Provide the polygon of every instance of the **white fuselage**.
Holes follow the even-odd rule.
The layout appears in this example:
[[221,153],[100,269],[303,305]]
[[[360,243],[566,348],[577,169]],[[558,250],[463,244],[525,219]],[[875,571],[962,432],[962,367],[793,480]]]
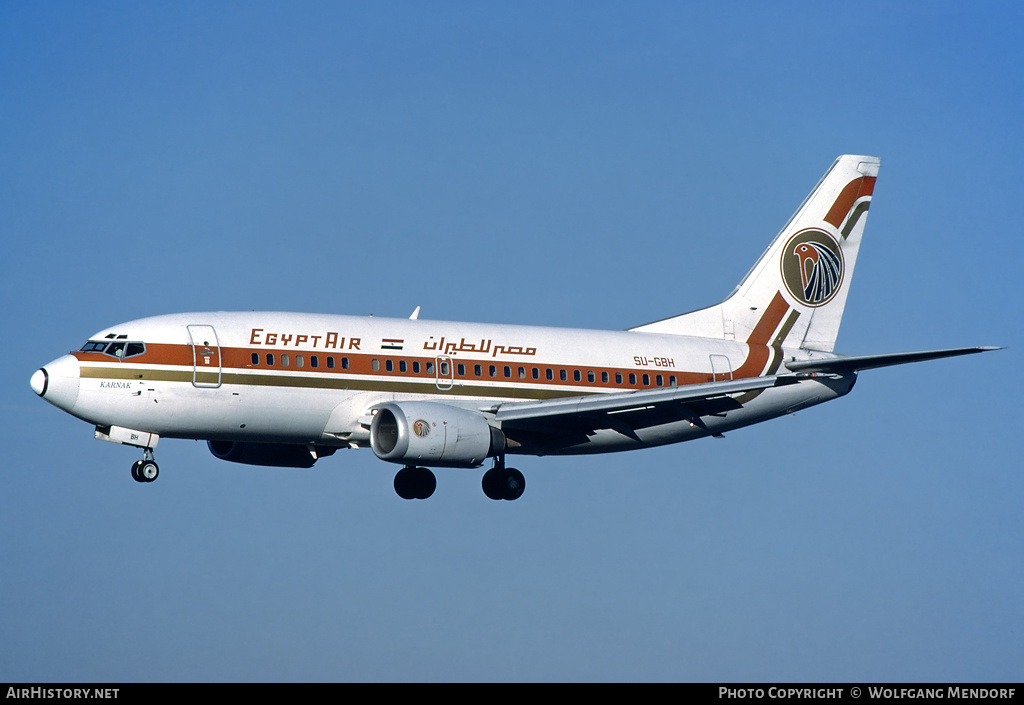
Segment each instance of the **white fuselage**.
[[[114,326],[90,338],[96,348],[115,340],[126,343],[107,352],[80,350],[50,364],[47,399],[98,427],[123,427],[168,437],[345,447],[368,446],[369,417],[375,406],[389,401],[432,400],[488,414],[501,402],[548,399],[678,386],[772,374],[796,352],[775,345],[674,335],[313,314],[220,312],[157,316]],[[509,444],[508,453],[595,453],[677,442],[743,426],[843,395],[852,387],[853,375],[839,379],[809,379],[786,387],[747,393],[741,407],[706,416],[704,429],[678,419],[657,420],[626,435],[613,429],[598,429],[577,439],[546,445],[535,438]]]

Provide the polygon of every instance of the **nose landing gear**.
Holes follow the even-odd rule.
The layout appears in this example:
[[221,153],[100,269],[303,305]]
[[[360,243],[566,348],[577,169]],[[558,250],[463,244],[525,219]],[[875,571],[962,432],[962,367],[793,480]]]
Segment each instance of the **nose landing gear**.
[[148,483],[156,480],[159,474],[159,470],[158,466],[153,458],[152,450],[147,448],[144,452],[144,458],[133,463],[131,470],[131,475],[137,482],[144,483]]

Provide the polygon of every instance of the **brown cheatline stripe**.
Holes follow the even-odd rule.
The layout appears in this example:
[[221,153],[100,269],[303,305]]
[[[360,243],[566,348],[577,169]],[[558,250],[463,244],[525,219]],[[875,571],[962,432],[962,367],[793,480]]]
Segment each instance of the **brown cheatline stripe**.
[[[559,390],[524,388],[516,386],[479,386],[457,383],[450,389],[438,389],[432,379],[402,381],[397,379],[379,380],[356,379],[350,376],[324,376],[260,375],[223,372],[221,385],[236,385],[345,390],[422,393],[437,396],[497,397],[527,399],[541,399],[591,395],[619,391],[632,391],[631,388],[612,389],[604,388],[600,392],[589,389]],[[81,374],[82,378],[105,379],[121,379],[143,381],[162,381],[192,383],[192,370],[143,370],[131,369],[82,367]]]
[[[435,364],[435,358],[381,353],[328,352],[274,348],[257,351],[252,349],[223,347],[221,351],[221,370],[223,374],[242,374],[257,370],[269,373],[299,373],[317,377],[326,376],[348,379],[353,375],[383,376],[394,380],[435,384],[436,374],[425,372],[428,363]],[[518,389],[520,384],[538,387],[564,387],[568,381],[559,378],[547,379],[546,375],[519,377],[519,370],[567,371],[571,375],[577,372],[584,376],[591,371],[598,377],[607,372],[609,382],[587,382],[584,390],[600,389],[605,392],[657,388],[656,384],[631,384],[626,381],[632,373],[639,379],[644,375],[669,377],[674,375],[679,386],[714,381],[711,374],[687,371],[672,367],[610,367],[568,365],[533,362],[493,360],[482,361],[474,358],[451,358],[452,379],[460,384],[468,382],[504,382],[508,387]],[[151,358],[148,348],[146,354],[119,361],[103,354],[78,352],[74,355],[87,367],[90,362],[106,363],[94,369],[112,370],[107,376],[120,379],[155,379],[156,370],[140,368],[136,365],[173,365],[191,378],[193,370],[191,346],[162,344],[152,346],[158,353]],[[320,366],[298,366],[251,364],[252,353],[259,353],[261,362],[269,352],[279,360],[284,355],[320,358]],[[216,381],[217,369],[216,364],[194,368],[203,381]],[[388,371],[385,363],[373,370],[372,362],[376,359],[380,363],[405,361],[409,363],[405,373],[395,369]],[[485,371],[492,366],[499,372],[493,377],[487,372],[479,376],[471,373],[472,368],[478,365]],[[329,369],[325,364],[328,357],[335,358],[335,366]],[[623,384],[616,384],[611,381],[617,374],[623,376]],[[412,372],[414,362],[419,362],[424,372]],[[512,377],[503,376],[505,366],[515,371]],[[467,371],[461,375],[454,372],[462,364]],[[112,372],[122,368],[131,372]],[[177,355],[172,348],[179,348]]]
[[876,177],[864,176],[853,180],[845,186],[823,220],[831,224],[838,229],[854,204],[860,197],[872,195]]
[[755,377],[762,374],[771,353],[768,342],[790,307],[779,291],[775,295],[748,338],[748,356],[742,365],[733,372],[733,378]]
[[[785,315],[789,308],[780,292],[777,292],[768,308],[749,337],[748,344],[750,351],[747,361],[734,372],[734,377],[749,377],[758,376],[766,371],[766,365],[770,356],[774,355],[774,359],[767,373],[773,375],[782,362],[781,344],[792,328],[800,314],[797,310],[792,310],[775,337],[771,347],[767,345],[768,338]],[[756,390],[739,395],[736,399],[740,404],[745,404],[758,396],[764,390]],[[754,340],[764,340],[761,344],[754,348]]]

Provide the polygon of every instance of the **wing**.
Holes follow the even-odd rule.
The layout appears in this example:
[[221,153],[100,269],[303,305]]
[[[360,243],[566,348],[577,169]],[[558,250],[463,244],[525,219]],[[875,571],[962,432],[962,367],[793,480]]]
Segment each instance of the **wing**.
[[742,408],[743,404],[735,395],[798,383],[803,379],[819,375],[847,375],[862,370],[982,352],[999,349],[995,347],[971,347],[918,352],[841,357],[785,362],[790,373],[673,387],[608,393],[537,401],[507,402],[491,409],[503,430],[517,431],[539,438],[544,437],[552,445],[572,445],[598,429],[611,429],[637,440],[637,429],[678,421],[688,421],[700,428],[710,431],[701,418]]
[[619,392],[536,401],[503,403],[494,413],[503,430],[511,429],[550,436],[563,436],[568,443],[573,435],[584,434],[599,429],[612,429],[636,439],[636,429],[687,419],[698,427],[708,429],[700,417],[741,408],[742,404],[730,395],[798,382],[794,375],[772,376],[731,380],[674,387]]

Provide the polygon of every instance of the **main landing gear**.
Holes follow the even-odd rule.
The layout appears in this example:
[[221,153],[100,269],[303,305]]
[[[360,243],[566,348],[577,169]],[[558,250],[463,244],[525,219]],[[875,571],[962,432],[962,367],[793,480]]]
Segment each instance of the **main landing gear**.
[[[524,492],[526,484],[524,476],[518,469],[505,467],[504,457],[497,457],[493,468],[485,473],[482,480],[482,487],[485,495],[492,500],[506,500],[511,501],[519,498]],[[428,499],[436,490],[436,478],[428,468],[411,466],[402,467],[394,479],[394,487],[397,494],[404,499]]]
[[523,475],[517,468],[505,468],[504,457],[500,456],[495,459],[495,466],[485,473],[482,480],[482,488],[486,496],[493,500],[506,500],[511,501],[519,498],[525,490],[526,483]]
[[152,450],[147,448],[144,452],[144,458],[135,462],[132,466],[131,471],[131,475],[137,482],[144,483],[148,483],[157,479],[159,472],[158,466],[153,458]]
[[430,497],[436,488],[436,479],[434,475],[428,468],[422,467],[406,466],[396,474],[394,481],[394,487],[397,494],[404,499],[426,499]]

